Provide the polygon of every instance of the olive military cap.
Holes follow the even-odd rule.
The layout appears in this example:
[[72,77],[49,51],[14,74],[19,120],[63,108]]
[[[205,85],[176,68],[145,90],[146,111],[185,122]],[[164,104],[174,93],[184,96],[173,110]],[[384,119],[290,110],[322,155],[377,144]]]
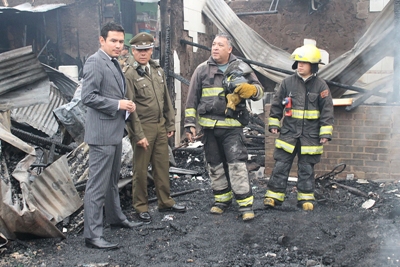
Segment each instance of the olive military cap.
[[154,46],[154,39],[152,35],[148,33],[144,32],[141,32],[133,37],[129,42],[131,45],[131,47],[138,50],[143,49],[153,48]]

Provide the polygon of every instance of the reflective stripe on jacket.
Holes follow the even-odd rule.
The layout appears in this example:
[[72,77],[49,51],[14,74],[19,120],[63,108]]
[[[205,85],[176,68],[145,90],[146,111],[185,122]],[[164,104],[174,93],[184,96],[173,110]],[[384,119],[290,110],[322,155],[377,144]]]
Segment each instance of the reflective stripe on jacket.
[[[192,76],[190,83],[186,105],[184,127],[196,127],[196,123],[205,128],[213,128],[218,127],[222,128],[243,127],[243,125],[236,119],[225,117],[226,103],[226,97],[224,89],[222,86],[224,75],[214,60],[210,57],[209,59],[198,66]],[[258,91],[255,97],[251,98],[251,99],[256,101],[261,99],[263,95],[263,88],[257,79],[256,74],[252,73],[248,79],[250,83],[256,85]],[[229,63],[231,63],[237,59],[234,55],[230,55]]]
[[[269,130],[274,129],[280,129],[280,136],[275,142],[275,147],[286,151],[292,154],[299,138],[301,142],[301,154],[307,154],[314,155],[323,153],[323,147],[320,143],[320,138],[326,138],[330,141],[332,137],[334,116],[332,97],[329,89],[325,82],[315,74],[304,81],[297,73],[284,79],[271,105],[268,124]],[[284,116],[285,112],[285,107],[282,103],[283,99],[290,96],[292,99],[292,116]]]

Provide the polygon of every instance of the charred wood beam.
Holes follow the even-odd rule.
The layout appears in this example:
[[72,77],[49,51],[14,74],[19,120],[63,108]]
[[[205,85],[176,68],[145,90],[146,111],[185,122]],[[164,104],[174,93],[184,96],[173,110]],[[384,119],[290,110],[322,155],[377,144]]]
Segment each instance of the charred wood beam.
[[265,150],[254,150],[248,149],[248,154],[264,155],[265,155]]
[[[395,46],[394,51],[394,58],[393,89],[393,102],[398,102],[400,101],[399,97],[400,83],[400,48],[397,46]],[[395,0],[394,3],[394,22],[395,34],[394,38],[393,43],[399,42],[400,40],[400,35],[399,31],[400,27],[400,0]]]
[[[257,65],[257,66],[279,72],[284,73],[290,75],[294,74],[294,72],[279,68],[278,68],[265,64],[255,61],[240,57],[237,57],[240,59],[249,64]],[[328,85],[332,85],[349,90],[352,90],[361,93],[365,93],[369,92],[369,90],[359,87],[344,84],[328,80],[324,80]],[[182,39],[180,40],[181,44],[187,44],[201,48],[206,50],[211,51],[211,49],[205,46]],[[374,95],[386,98],[386,94],[379,93],[375,93]]]
[[[165,66],[165,50],[164,48],[166,44],[166,35],[165,37],[166,31],[166,26],[170,25],[170,12],[171,14],[170,0],[166,0],[162,1],[159,1],[160,15],[160,34],[159,38],[160,60],[160,64],[161,66]],[[168,75],[167,71],[165,75]]]
[[247,138],[261,139],[265,139],[265,136],[263,135],[258,136],[252,135],[243,135]]
[[265,128],[255,124],[251,123],[249,123],[246,127],[252,130],[255,130],[260,133],[265,134]]
[[[171,30],[170,32],[170,27],[169,24],[166,28],[165,45],[165,60],[164,69],[165,73],[169,76],[170,70],[170,53],[169,55],[170,47],[170,38]],[[171,88],[170,90],[172,90],[172,88],[170,86],[170,81],[167,76],[167,88]],[[172,93],[174,92],[170,91],[169,93],[171,97],[173,95]]]
[[356,188],[349,186],[341,184],[337,182],[331,182],[331,183],[340,187],[355,195],[367,198],[369,198],[367,193],[364,192]]
[[264,150],[265,148],[265,146],[247,146],[247,149],[250,150],[258,151],[259,150]]
[[368,98],[382,89],[386,86],[386,84],[382,84],[364,94],[360,97],[353,101],[352,105],[345,108],[346,111],[350,111],[354,109],[365,102]]
[[55,150],[57,153],[64,154],[69,152],[73,150],[73,147],[65,145],[50,138],[46,138],[38,136],[22,130],[18,129],[14,127],[11,127],[11,133],[18,137],[22,140],[29,143],[39,146],[46,149],[50,150],[53,145],[55,146]]
[[188,152],[194,154],[199,154],[204,152],[204,148],[203,147],[195,148],[181,147],[179,147],[175,149],[174,152],[177,151],[183,151]]
[[255,114],[251,114],[250,117],[250,122],[254,123],[263,127],[264,129],[265,127],[265,122]]
[[198,47],[205,50],[210,51],[212,50],[209,47],[202,45],[192,42],[189,41],[184,39],[181,39],[180,42],[182,45],[187,44],[193,46]]
[[190,81],[179,75],[171,71],[169,71],[168,75],[187,85],[188,87],[190,83]]

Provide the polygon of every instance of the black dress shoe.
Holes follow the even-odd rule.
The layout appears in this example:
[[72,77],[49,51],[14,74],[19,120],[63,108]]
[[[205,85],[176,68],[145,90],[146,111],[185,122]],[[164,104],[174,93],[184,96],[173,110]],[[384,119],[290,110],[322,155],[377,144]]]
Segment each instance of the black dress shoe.
[[87,247],[99,249],[117,249],[119,244],[117,243],[111,243],[105,240],[103,237],[98,237],[100,238],[85,238],[85,243]]
[[140,212],[138,215],[139,220],[143,221],[142,222],[146,224],[150,223],[152,219],[151,218],[150,214],[147,212]]
[[111,227],[129,228],[133,228],[138,227],[144,224],[141,222],[133,222],[132,220],[132,222],[126,219],[127,220],[125,220],[120,223],[114,224],[110,224]]
[[174,204],[173,206],[166,208],[158,209],[160,213],[161,212],[166,212],[170,211],[175,212],[186,212],[187,209],[186,206],[181,205],[177,204]]

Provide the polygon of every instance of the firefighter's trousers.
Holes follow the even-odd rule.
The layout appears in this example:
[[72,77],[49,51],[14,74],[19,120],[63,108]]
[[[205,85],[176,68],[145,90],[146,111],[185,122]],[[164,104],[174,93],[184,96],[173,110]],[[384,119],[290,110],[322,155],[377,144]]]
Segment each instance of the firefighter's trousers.
[[237,202],[240,208],[252,206],[253,202],[253,197],[250,185],[246,163],[248,157],[247,150],[244,143],[244,137],[242,128],[232,128],[228,129],[222,128],[216,128],[214,129],[205,129],[203,139],[205,154],[215,200],[217,202],[230,203],[234,195]]
[[275,148],[274,154],[275,164],[269,181],[267,187],[266,197],[272,198],[278,201],[277,204],[278,204],[284,201],[288,178],[296,154],[298,158],[298,177],[297,188],[298,192],[297,199],[299,202],[310,201],[315,201],[314,194],[315,185],[314,176],[314,165],[320,161],[321,155],[300,154],[300,141],[298,141],[294,151],[292,154],[287,152],[282,149]]

